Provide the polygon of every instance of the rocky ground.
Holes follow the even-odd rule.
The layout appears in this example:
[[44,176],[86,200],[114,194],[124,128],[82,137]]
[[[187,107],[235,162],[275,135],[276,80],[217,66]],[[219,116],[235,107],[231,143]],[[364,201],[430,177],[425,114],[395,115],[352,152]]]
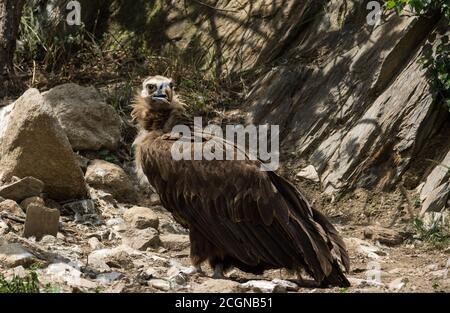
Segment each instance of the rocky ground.
[[[41,95],[37,90],[30,90],[12,105],[0,108],[0,215],[0,272],[9,280],[15,275],[24,277],[31,267],[37,272],[41,285],[41,291],[52,292],[328,292],[434,292],[449,291],[450,279],[447,274],[450,263],[450,249],[445,246],[438,249],[420,238],[411,227],[408,209],[417,210],[399,193],[374,193],[360,189],[340,199],[326,198],[320,192],[314,173],[304,169],[295,181],[306,192],[316,206],[327,213],[344,236],[351,257],[350,288],[317,289],[306,277],[300,282],[294,274],[281,270],[268,271],[262,276],[254,276],[235,270],[228,273],[225,280],[211,279],[212,271],[206,266],[204,274],[189,275],[189,243],[188,232],[175,222],[160,204],[159,198],[148,185],[137,180],[134,174],[132,160],[103,152],[117,149],[122,143],[119,139],[124,126],[119,116],[97,97],[95,90],[74,85],[64,85]],[[286,169],[287,175],[299,172],[288,165]],[[410,197],[414,197],[414,191],[408,191]],[[80,95],[77,100],[72,94]]]

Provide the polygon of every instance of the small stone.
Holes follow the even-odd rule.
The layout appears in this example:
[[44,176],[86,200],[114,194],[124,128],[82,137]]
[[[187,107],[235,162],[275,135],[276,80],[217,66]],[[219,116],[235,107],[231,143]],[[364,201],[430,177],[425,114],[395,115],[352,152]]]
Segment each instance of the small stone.
[[40,241],[41,246],[42,245],[51,246],[55,245],[57,242],[57,238],[51,235],[44,235]]
[[405,278],[402,277],[398,278],[389,283],[388,288],[392,291],[398,291],[402,289],[405,285],[404,279]]
[[28,238],[34,236],[38,241],[45,235],[51,235],[56,237],[58,232],[59,226],[59,221],[60,213],[58,210],[52,209],[46,207],[35,205],[30,205],[27,210],[24,231],[24,237]]
[[245,283],[241,284],[240,284],[239,288],[244,291],[251,291],[263,293],[279,293],[286,292],[286,287],[284,286],[279,285],[269,281],[259,280],[251,280]]
[[100,242],[98,238],[94,237],[91,237],[88,241],[88,243],[90,246],[92,250],[96,250],[103,249],[104,247],[104,245]]
[[45,206],[45,201],[41,197],[35,196],[36,197],[32,197],[24,199],[20,204],[21,207],[24,212],[26,212],[28,207],[30,204],[34,204],[40,206]]
[[137,195],[131,180],[124,170],[118,165],[101,160],[94,160],[90,162],[85,175],[86,182],[93,188],[102,190],[113,195],[117,200],[125,202],[135,202]]
[[7,213],[20,217],[24,217],[25,215],[23,210],[22,209],[15,201],[11,200],[5,200],[2,202],[0,202],[0,212],[4,212]]
[[169,250],[178,251],[184,250],[185,248],[189,247],[190,243],[188,235],[170,234],[165,234],[160,236],[161,243],[163,247]]
[[296,284],[292,282],[285,280],[277,279],[273,279],[272,282],[273,283],[280,286],[288,291],[297,291],[299,288],[300,287]]
[[7,185],[0,187],[0,195],[4,198],[13,200],[19,202],[29,197],[38,196],[43,192],[44,188],[44,183],[40,180],[33,177],[25,177],[25,178]]
[[148,248],[154,248],[158,247],[160,243],[160,239],[158,233],[155,229],[151,228],[145,228],[147,229],[139,230],[134,229],[132,230],[128,230],[125,234],[123,241],[124,243],[132,248],[137,250],[144,251]]
[[168,291],[171,289],[170,282],[167,281],[162,279],[151,279],[148,284],[154,288],[163,291]]
[[124,246],[120,246],[113,249],[106,249],[96,250],[89,254],[88,259],[88,264],[93,268],[101,272],[110,272],[112,268],[116,268],[129,269],[133,268],[133,258],[129,247]]
[[107,273],[103,273],[98,275],[96,279],[98,282],[108,284],[120,279],[125,276],[121,273],[117,272],[111,272]]
[[15,267],[20,266],[28,267],[37,262],[39,260],[35,256],[24,248],[18,243],[12,243],[8,244],[0,245],[0,264],[6,267],[11,268]]
[[131,224],[135,228],[140,229],[144,229],[150,227],[158,230],[159,224],[159,219],[157,215],[150,209],[145,207],[140,207],[136,206],[127,210],[124,214],[124,220]]

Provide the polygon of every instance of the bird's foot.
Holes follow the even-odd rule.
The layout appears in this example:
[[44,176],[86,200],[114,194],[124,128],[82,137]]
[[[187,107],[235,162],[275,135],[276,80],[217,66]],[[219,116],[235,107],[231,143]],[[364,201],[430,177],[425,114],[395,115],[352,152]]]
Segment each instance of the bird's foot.
[[212,278],[215,279],[224,279],[226,278],[223,273],[223,266],[220,264],[219,264],[215,266],[214,271]]
[[187,275],[201,274],[205,274],[204,273],[201,267],[201,266],[192,266],[188,268],[181,271],[183,273]]

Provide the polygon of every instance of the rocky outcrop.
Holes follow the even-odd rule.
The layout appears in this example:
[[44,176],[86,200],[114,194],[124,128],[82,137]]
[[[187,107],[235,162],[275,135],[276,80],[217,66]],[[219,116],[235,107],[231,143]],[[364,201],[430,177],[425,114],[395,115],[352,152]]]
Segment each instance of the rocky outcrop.
[[45,102],[41,94],[35,89],[30,89],[13,104],[13,109],[9,115],[3,132],[0,137],[0,180],[7,182],[15,176],[22,178],[29,176],[36,178],[43,182],[45,186],[44,191],[50,198],[57,200],[67,200],[87,197],[87,191],[82,171],[78,165],[67,137],[53,114],[51,109]]
[[74,150],[98,150],[103,149],[114,150],[118,148],[121,136],[121,120],[114,108],[106,103],[97,90],[93,87],[84,87],[74,84],[65,84],[56,87],[42,94],[45,101],[48,105],[52,107],[54,115],[58,120],[69,140]]

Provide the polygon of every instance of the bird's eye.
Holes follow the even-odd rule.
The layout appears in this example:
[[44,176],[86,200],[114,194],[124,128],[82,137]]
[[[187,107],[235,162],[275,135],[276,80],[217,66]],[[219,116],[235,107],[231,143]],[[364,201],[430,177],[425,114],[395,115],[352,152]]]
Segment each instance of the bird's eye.
[[148,84],[147,86],[147,90],[150,92],[152,92],[156,90],[156,85],[152,84]]

